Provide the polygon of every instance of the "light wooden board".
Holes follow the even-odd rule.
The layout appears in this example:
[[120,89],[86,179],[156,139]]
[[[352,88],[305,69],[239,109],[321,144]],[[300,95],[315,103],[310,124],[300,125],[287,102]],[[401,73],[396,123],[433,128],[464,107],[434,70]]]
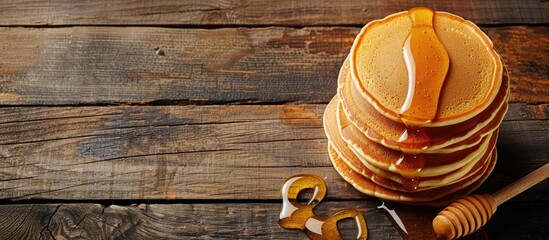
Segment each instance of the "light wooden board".
[[[0,105],[59,105],[129,103],[136,104],[185,104],[192,103],[205,104],[218,103],[328,103],[337,89],[336,79],[339,69],[349,50],[359,28],[339,27],[309,27],[300,29],[281,27],[259,28],[185,29],[137,27],[63,27],[59,28],[0,28]],[[508,67],[511,75],[511,102],[549,103],[548,54],[542,54],[549,51],[549,27],[501,27],[485,29]]]
[[45,2],[34,0],[24,0],[16,1],[2,0],[0,4],[0,25],[95,25],[99,24],[108,25],[262,25],[290,25],[294,26],[313,25],[362,25],[374,19],[382,18],[390,14],[419,6],[430,7],[440,11],[446,11],[454,13],[472,21],[483,24],[525,24],[548,23],[547,6],[545,2],[537,0],[524,0],[520,1],[498,0],[430,1],[425,0],[403,1],[356,1],[348,0],[334,1],[326,0],[314,1],[284,0],[280,1],[266,0],[243,1],[237,0],[222,1],[218,0],[205,0],[201,1],[185,0],[181,1],[173,0],[148,1],[144,0],[134,0],[112,1],[105,0],[91,1],[65,1],[57,0]]
[[[51,107],[0,107],[0,160],[0,198],[8,200],[43,199],[204,199],[279,199],[279,187],[285,179],[296,173],[313,173],[326,178],[330,183],[328,187],[336,199],[356,199],[364,197],[343,181],[332,167],[327,155],[327,145],[321,120],[325,105],[321,104],[305,105],[159,106]],[[498,166],[507,166],[501,171],[496,171],[493,176],[499,176],[491,186],[499,187],[502,182],[514,180],[546,162],[549,151],[545,144],[549,141],[549,124],[546,120],[548,105],[511,104],[508,117],[501,126],[498,145],[501,150]],[[533,191],[534,197],[549,198],[546,192]]]

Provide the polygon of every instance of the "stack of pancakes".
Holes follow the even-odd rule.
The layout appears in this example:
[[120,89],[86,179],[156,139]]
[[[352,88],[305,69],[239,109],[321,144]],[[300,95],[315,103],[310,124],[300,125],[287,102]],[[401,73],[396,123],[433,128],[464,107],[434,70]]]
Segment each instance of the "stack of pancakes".
[[337,94],[328,105],[324,114],[324,128],[329,140],[329,154],[335,168],[343,178],[361,192],[383,200],[422,205],[443,205],[471,192],[483,182],[491,172],[497,160],[496,143],[499,126],[508,108],[507,102],[509,91],[508,77],[503,65],[490,40],[476,25],[457,16],[443,12],[435,12],[432,28],[448,54],[449,66],[435,107],[436,116],[428,121],[419,121],[412,116],[403,118],[401,107],[412,90],[422,93],[421,85],[410,91],[409,73],[403,55],[403,45],[413,25],[408,10],[370,23],[364,27],[355,40],[349,56],[340,69]]

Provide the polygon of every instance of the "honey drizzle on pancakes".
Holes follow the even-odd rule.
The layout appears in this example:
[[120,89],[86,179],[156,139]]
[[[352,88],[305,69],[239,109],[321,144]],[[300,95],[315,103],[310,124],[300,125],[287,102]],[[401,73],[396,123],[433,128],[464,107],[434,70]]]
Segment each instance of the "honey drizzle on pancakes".
[[[449,68],[449,57],[446,50],[436,35],[433,26],[433,18],[435,13],[432,9],[426,8],[414,8],[408,11],[409,16],[412,22],[412,27],[404,42],[402,50],[408,75],[408,89],[406,98],[400,110],[400,118],[406,126],[398,141],[398,146],[407,145],[411,145],[419,151],[428,147],[430,140],[424,129],[417,122],[425,124],[430,122],[436,117],[440,93]],[[403,153],[395,163],[395,167],[402,177],[402,185],[405,189],[413,191],[417,189],[420,181],[417,175],[425,165],[425,159],[416,153]],[[417,124],[411,125],[409,120],[413,120]],[[413,144],[422,142],[424,144]]]
[[403,56],[405,61],[408,74],[408,89],[406,98],[400,110],[400,117],[403,122],[408,125],[408,120],[414,120],[426,123],[430,122],[435,119],[437,112],[439,98],[443,84],[449,69],[449,57],[446,50],[438,38],[433,27],[433,18],[435,13],[432,9],[426,8],[414,8],[407,11],[412,22],[412,27],[403,45]]

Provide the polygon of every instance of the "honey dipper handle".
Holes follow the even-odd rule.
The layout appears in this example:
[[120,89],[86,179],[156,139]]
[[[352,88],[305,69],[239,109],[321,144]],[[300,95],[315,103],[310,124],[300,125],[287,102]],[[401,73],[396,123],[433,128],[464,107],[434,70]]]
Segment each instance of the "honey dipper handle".
[[500,205],[508,200],[524,191],[542,181],[549,177],[549,162],[543,166],[532,172],[524,177],[513,183],[505,187],[492,195],[496,202],[496,205]]

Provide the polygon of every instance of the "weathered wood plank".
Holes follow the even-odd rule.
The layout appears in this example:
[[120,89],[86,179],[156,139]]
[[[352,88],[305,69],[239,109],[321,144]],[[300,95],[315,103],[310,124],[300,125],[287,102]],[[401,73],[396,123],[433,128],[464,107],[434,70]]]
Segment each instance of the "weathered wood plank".
[[[98,204],[67,204],[57,205],[53,204],[43,205],[0,205],[0,235],[10,238],[37,239],[42,236],[60,239],[154,239],[235,239],[305,239],[306,235],[299,231],[282,229],[278,224],[278,219],[281,203],[213,203],[209,204],[141,204],[137,206],[120,206],[116,205],[106,206]],[[319,207],[318,215],[330,214],[346,207],[355,207],[363,213],[367,221],[370,235],[374,239],[400,239],[398,233],[384,215],[375,209],[375,202],[324,202]],[[341,232],[350,233],[355,231],[352,225],[347,225]]]
[[[126,199],[199,199],[238,199],[273,198],[278,195],[276,190],[284,179],[299,172],[317,173],[335,181],[331,187],[333,191],[341,191],[341,197],[359,197],[356,192],[335,189],[348,187],[332,168],[326,154],[326,142],[320,121],[324,105],[307,106],[202,106],[158,107],[102,107],[46,108],[29,108],[1,108],[2,116],[6,116],[2,125],[0,141],[2,187],[0,193],[1,198]],[[36,121],[20,120],[23,115],[35,115]]]
[[315,25],[334,25],[363,24],[374,19],[378,19],[396,12],[419,6],[431,7],[437,10],[451,12],[481,24],[518,24],[549,23],[546,5],[538,0],[530,0],[516,1],[511,0],[489,1],[470,0],[462,1],[434,1],[426,0],[404,1],[354,1],[350,0],[336,1],[327,0],[311,2],[295,0],[274,1],[270,0],[250,1],[240,1],[236,0],[226,1],[215,0],[197,1],[188,0],[182,1],[169,0],[157,1],[130,0],[120,1],[62,1],[58,0],[45,2],[33,0],[13,1],[0,1],[0,25],[166,25],[290,25],[294,26]]
[[[282,229],[278,225],[278,217],[281,203],[189,203],[187,204],[143,204],[131,206],[88,204],[54,204],[0,205],[0,235],[7,239],[167,239],[281,239],[306,239],[305,235],[299,231]],[[542,227],[548,225],[549,203],[545,201],[539,201],[526,204],[514,202],[507,203],[498,208],[497,212],[482,230],[479,236],[488,236],[492,239],[524,239],[525,235],[532,239],[546,239],[549,235],[547,228]],[[349,207],[356,208],[364,214],[368,227],[369,239],[401,239],[397,231],[383,213],[375,209],[378,203],[371,201],[350,201],[336,202],[326,201],[318,205],[317,215],[329,215],[338,210]],[[419,231],[428,231],[430,225],[429,219],[415,218],[416,222],[407,226],[411,234],[423,236],[419,238],[409,238],[413,240],[428,240],[430,235],[415,233]],[[354,237],[356,233],[353,224],[345,224],[340,227],[343,236]],[[397,214],[403,214],[397,208]]]
[[[298,29],[277,27],[273,28],[238,28],[207,30],[195,29],[83,27],[42,29],[0,28],[0,105],[58,105],[112,103],[169,103],[190,101],[224,103],[257,103],[272,102],[326,103],[335,95],[337,74],[359,28],[327,28],[317,27]],[[549,72],[547,64],[549,55],[540,53],[549,52],[549,27],[508,27],[486,29],[509,68],[512,79],[511,102],[549,103]]]
[[[321,118],[325,105],[298,105],[168,106],[57,107],[0,108],[0,165],[0,199],[18,200],[39,198],[50,199],[278,199],[278,189],[285,178],[298,173],[313,173],[327,178],[329,190],[339,199],[355,199],[364,198],[338,176],[327,157],[327,144],[323,130]],[[549,121],[546,120],[548,105],[511,104],[508,119],[502,124],[499,143],[500,151],[499,170],[495,171],[491,189],[498,188],[549,161],[549,149],[545,146],[549,139]],[[524,198],[549,199],[548,191],[539,191],[548,185],[543,184]]]
[[[549,62],[549,29],[520,27],[510,35],[500,34],[498,30],[491,28],[485,28],[483,29],[491,39],[494,44],[495,48],[500,54],[504,63],[508,68],[511,79],[511,93],[510,102],[547,103],[549,100],[549,65],[545,63]],[[534,34],[532,34],[538,30],[546,31],[546,37]],[[540,43],[539,48],[532,46]],[[521,31],[526,34],[520,34]]]

